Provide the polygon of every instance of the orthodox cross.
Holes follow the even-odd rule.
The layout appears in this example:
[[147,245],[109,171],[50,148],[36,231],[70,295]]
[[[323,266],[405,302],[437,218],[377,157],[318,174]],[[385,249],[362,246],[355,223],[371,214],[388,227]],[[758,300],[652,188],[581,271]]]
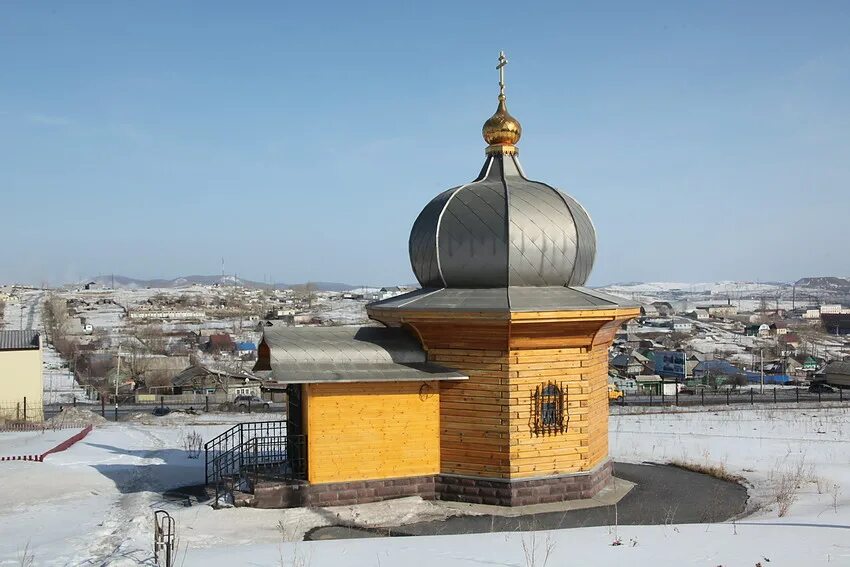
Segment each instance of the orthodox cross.
[[499,72],[499,76],[500,96],[504,96],[504,89],[505,85],[504,80],[504,68],[508,62],[503,51],[500,51],[499,62],[496,68]]

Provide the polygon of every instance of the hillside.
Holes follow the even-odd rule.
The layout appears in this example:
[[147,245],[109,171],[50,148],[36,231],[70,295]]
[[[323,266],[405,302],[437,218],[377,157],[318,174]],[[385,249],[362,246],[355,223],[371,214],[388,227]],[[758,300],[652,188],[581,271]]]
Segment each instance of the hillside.
[[[85,281],[93,281],[105,286],[112,286],[114,280],[114,286],[119,289],[168,288],[178,288],[196,285],[233,285],[251,288],[268,288],[269,284],[249,280],[230,275],[221,276],[199,275],[184,276],[171,279],[139,279],[118,275],[105,275],[91,278]],[[358,286],[336,282],[310,282],[319,291],[347,291],[363,286]],[[274,283],[272,287],[282,289],[297,287],[304,284]]]

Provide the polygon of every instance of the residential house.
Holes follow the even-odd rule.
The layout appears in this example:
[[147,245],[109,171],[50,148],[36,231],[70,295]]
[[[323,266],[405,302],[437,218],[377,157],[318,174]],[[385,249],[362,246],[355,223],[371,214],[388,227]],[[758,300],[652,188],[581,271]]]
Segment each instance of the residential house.
[[244,342],[236,342],[236,351],[237,355],[241,358],[250,358],[256,355],[257,348],[255,343],[246,341]]
[[620,376],[627,377],[633,377],[642,374],[646,374],[652,372],[654,365],[649,359],[641,354],[637,350],[633,350],[630,354],[623,353],[618,355],[613,358],[610,365],[618,372]]
[[235,351],[236,347],[235,343],[228,333],[218,333],[210,336],[206,346],[206,350],[211,353],[232,353]]
[[802,365],[801,370],[807,373],[812,373],[817,372],[820,367],[821,367],[822,361],[812,356],[808,356],[803,362]]
[[738,314],[738,307],[731,305],[725,305],[721,306],[714,306],[708,307],[708,312],[710,316],[718,318],[734,316]]
[[43,420],[43,412],[42,344],[39,333],[31,330],[0,330],[0,419],[24,420]]
[[409,292],[414,290],[415,288],[408,286],[394,286],[390,287],[382,287],[379,291],[380,299],[386,299],[398,296]]
[[658,313],[659,316],[668,317],[674,315],[676,311],[675,310],[671,303],[664,301],[657,301],[652,303]]
[[249,370],[228,368],[212,365],[197,364],[188,367],[174,377],[171,382],[173,393],[178,394],[194,393],[199,394],[224,394],[229,401],[240,395],[254,395],[259,397],[261,393],[262,380]]
[[778,321],[771,324],[770,327],[772,334],[778,337],[787,334],[789,331],[787,324],[783,321]]
[[718,359],[701,362],[694,367],[693,378],[704,383],[709,377],[731,379],[745,376],[744,370],[737,367],[725,360]]
[[787,333],[780,336],[779,337],[778,341],[781,345],[795,349],[799,347],[801,340],[799,336],[795,333]]
[[709,312],[705,309],[699,309],[699,308],[694,310],[694,317],[699,321],[707,321],[710,317]]
[[645,317],[656,317],[660,316],[658,308],[653,304],[642,304],[640,308],[641,310],[641,315]]

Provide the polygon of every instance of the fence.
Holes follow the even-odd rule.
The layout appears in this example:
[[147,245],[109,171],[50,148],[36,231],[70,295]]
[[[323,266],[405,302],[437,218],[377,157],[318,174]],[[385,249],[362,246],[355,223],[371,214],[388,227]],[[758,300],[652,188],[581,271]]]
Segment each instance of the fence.
[[0,422],[29,423],[37,423],[44,421],[44,415],[43,402],[41,398],[32,398],[24,397],[18,400],[12,400],[0,401]]
[[219,392],[214,394],[197,394],[193,393],[172,395],[148,394],[136,394],[133,401],[137,404],[166,404],[187,405],[204,406],[208,404],[221,404],[232,400],[228,398],[227,394]]
[[845,394],[843,389],[828,391],[817,388],[813,390],[797,387],[777,387],[762,389],[757,387],[738,389],[700,389],[692,393],[683,393],[677,392],[673,395],[657,394],[650,392],[646,394],[624,394],[621,398],[611,401],[612,405],[623,406],[675,406],[675,407],[749,404],[747,405],[764,404],[829,403],[850,403],[850,392]]

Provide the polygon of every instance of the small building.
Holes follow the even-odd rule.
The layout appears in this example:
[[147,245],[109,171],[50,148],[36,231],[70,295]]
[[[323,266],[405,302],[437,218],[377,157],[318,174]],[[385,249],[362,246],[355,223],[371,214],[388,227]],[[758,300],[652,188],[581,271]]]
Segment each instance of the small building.
[[808,356],[803,362],[801,368],[802,372],[811,373],[817,372],[823,362],[812,356]]
[[42,347],[39,333],[32,330],[0,330],[0,419],[38,421],[43,419]]
[[819,319],[821,314],[820,309],[814,308],[816,309],[806,309],[802,316],[803,319],[811,320],[815,320]]
[[[486,157],[476,180],[435,196],[414,221],[408,244],[411,265],[421,289],[365,306],[368,317],[386,327],[265,327],[255,370],[269,371],[276,382],[289,382],[286,433],[287,456],[296,448],[301,458],[291,464],[290,483],[269,487],[265,494],[281,507],[298,491],[301,506],[343,505],[408,495],[504,506],[526,506],[594,496],[613,479],[608,447],[607,353],[619,325],[641,314],[637,304],[585,287],[596,255],[596,233],[587,211],[573,198],[548,185],[526,178],[517,156],[520,123],[508,114],[504,96],[500,96],[496,113],[485,123]],[[208,462],[232,459],[232,453],[221,453]],[[264,488],[254,489],[259,503]]]
[[640,374],[651,373],[654,369],[654,363],[649,359],[641,354],[636,349],[628,354],[623,353],[618,355],[613,358],[610,364],[622,377],[633,377]]
[[795,333],[787,333],[779,336],[778,341],[781,345],[795,349],[799,347],[801,340],[799,336]]
[[770,325],[764,323],[758,326],[757,336],[761,338],[768,338],[771,334],[771,330]]
[[659,311],[654,304],[641,304],[640,308],[641,312],[641,316],[646,317],[656,317],[660,316]]
[[783,321],[778,321],[770,325],[771,331],[774,335],[778,337],[787,334],[789,331],[787,324]]
[[676,313],[676,311],[670,302],[662,301],[657,301],[652,303],[655,308],[658,315],[663,317],[672,316]]
[[704,321],[709,320],[710,316],[708,311],[705,309],[696,309],[695,308],[694,313],[695,318],[699,321]]
[[719,384],[737,381],[743,381],[746,377],[745,371],[737,367],[728,361],[720,359],[715,359],[701,362],[696,365],[693,372],[693,378],[697,381],[706,384],[711,378]]
[[241,358],[250,358],[256,355],[257,348],[254,342],[245,341],[241,342],[236,342],[236,354]]
[[175,394],[193,393],[198,394],[225,394],[228,400],[232,400],[239,395],[249,395],[260,396],[263,382],[259,377],[247,370],[225,368],[213,365],[196,364],[189,367],[172,378],[171,386]]
[[714,306],[708,307],[708,312],[710,316],[718,318],[734,316],[738,314],[738,307],[731,305],[725,305],[721,306]]
[[672,319],[670,324],[673,331],[679,333],[689,333],[693,331],[693,323],[686,319],[676,319]]
[[393,286],[391,287],[383,287],[379,290],[378,294],[381,300],[387,299],[401,295],[409,292],[416,289],[408,286]]
[[662,390],[663,380],[660,375],[643,375],[634,377],[638,388],[638,393],[645,395],[661,395]]
[[192,320],[196,321],[205,319],[206,315],[204,311],[188,309],[138,309],[129,312],[128,317],[132,320]]
[[850,362],[832,362],[826,366],[823,372],[824,373],[827,384],[843,388],[850,388]]
[[211,334],[206,345],[206,350],[211,353],[232,353],[236,350],[236,345],[230,335],[226,333]]

